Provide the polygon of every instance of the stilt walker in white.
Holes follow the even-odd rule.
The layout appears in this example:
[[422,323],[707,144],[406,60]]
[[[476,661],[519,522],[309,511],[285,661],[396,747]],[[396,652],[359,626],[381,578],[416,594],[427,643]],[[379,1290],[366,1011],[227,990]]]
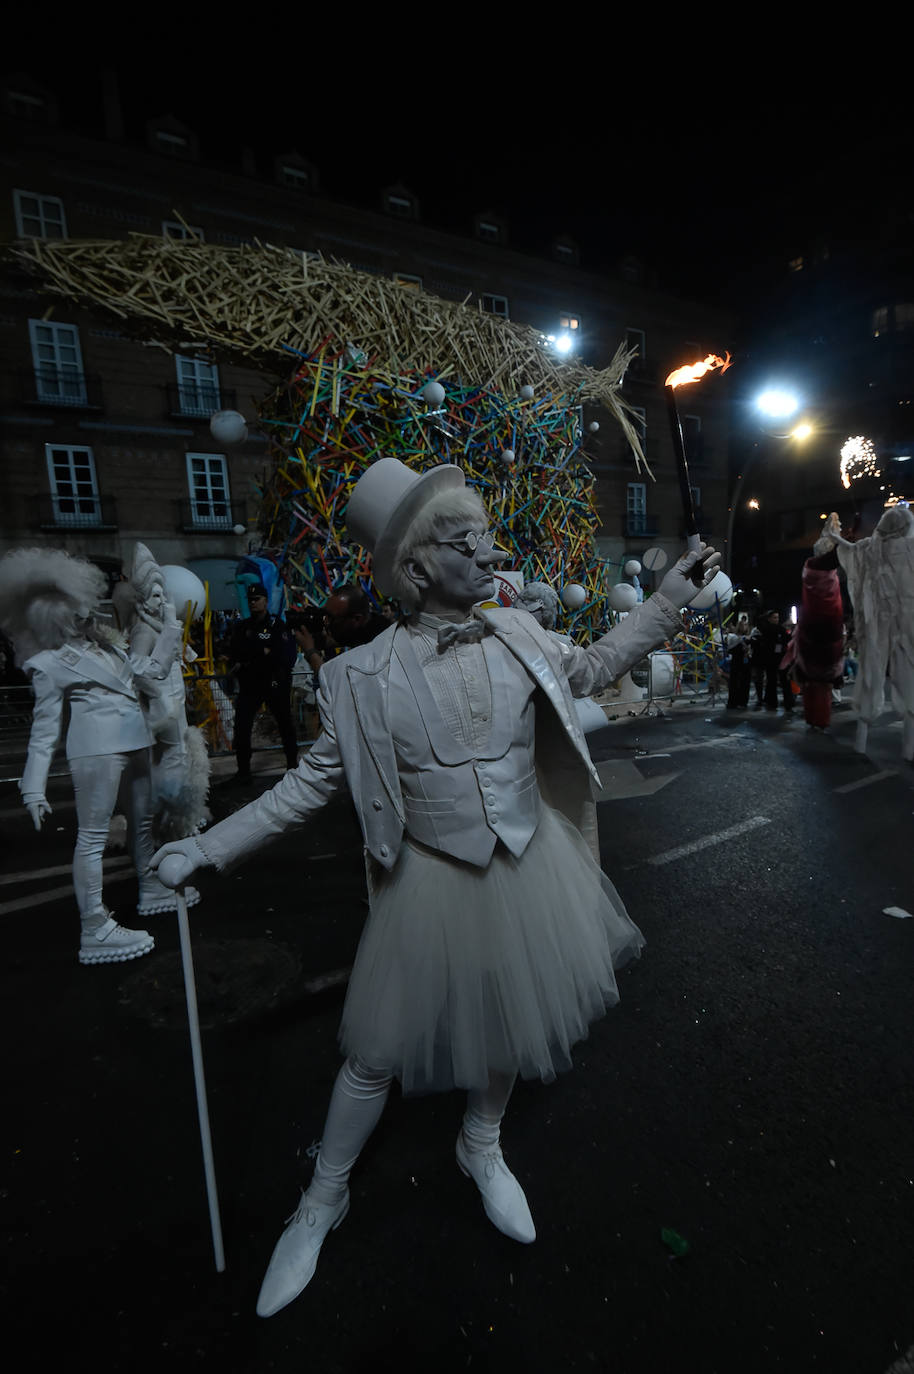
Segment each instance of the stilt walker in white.
[[[30,679],[35,698],[26,765],[20,784],[22,798],[37,830],[52,811],[45,794],[50,766],[62,730],[65,708],[69,708],[66,750],[75,796],[78,831],[73,863],[73,885],[81,923],[79,961],[85,965],[136,959],[155,947],[149,932],[121,926],[103,901],[103,856],[111,818],[119,799],[127,818],[130,846],[138,875],[140,912],[148,908],[151,896],[163,896],[161,883],[148,871],[153,852],[150,759],[151,734],[138,696],[141,689],[153,690],[166,676],[181,642],[181,629],[170,606],[165,608],[163,627],[149,655],[134,657],[94,618],[107,579],[96,566],[56,549],[18,549],[0,558],[0,623],[15,645],[18,660]],[[174,910],[174,892],[163,892]]]
[[375,584],[409,610],[408,620],[323,666],[318,699],[323,728],[308,755],[271,791],[195,839],[166,844],[153,860],[183,856],[165,867],[176,885],[207,863],[224,870],[306,819],[348,786],[364,833],[371,905],[349,984],[339,1039],[346,1058],[335,1084],[312,1181],[273,1252],[257,1304],[260,1316],[275,1314],[302,1292],[313,1276],[323,1240],[348,1214],[350,1172],[382,1112],[394,1075],[408,1094],[463,1088],[469,1096],[456,1144],[456,1163],[479,1190],[486,1215],[502,1233],[524,1244],[536,1234],[526,1197],[500,1151],[500,1126],[516,1077],[550,1079],[571,1064],[571,1048],[619,997],[614,970],[639,953],[644,940],[598,865],[592,783],[596,778],[573,702],[601,689],[680,627],[679,610],[713,574],[720,556],[703,546],[681,558],[654,596],[588,649],[545,631],[525,610],[477,608],[494,594],[493,567],[508,557],[494,545],[484,508],[456,465],[417,474],[392,457],[376,461],[356,483],[346,515],[350,536],[372,552]]
[[907,761],[914,761],[914,517],[906,504],[898,503],[885,511],[871,536],[852,543],[842,536],[837,516],[831,515],[822,530],[822,539],[837,547],[838,559],[846,574],[852,607],[860,668],[854,687],[854,703],[858,717],[855,745],[857,752],[866,753],[869,727],[884,710],[886,679],[889,684],[893,705],[902,715],[902,757]]

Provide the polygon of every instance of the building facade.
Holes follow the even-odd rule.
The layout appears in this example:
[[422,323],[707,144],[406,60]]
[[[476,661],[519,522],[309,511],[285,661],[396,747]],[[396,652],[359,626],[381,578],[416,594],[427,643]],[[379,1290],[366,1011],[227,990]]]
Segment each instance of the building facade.
[[[517,250],[510,242],[510,227],[494,212],[468,210],[465,234],[424,222],[419,196],[403,184],[379,188],[376,207],[348,204],[322,194],[318,169],[295,150],[261,161],[244,149],[233,167],[203,156],[196,133],[170,117],[149,118],[142,140],[125,132],[114,81],[107,77],[98,96],[103,125],[93,134],[71,129],[52,92],[25,76],[15,76],[3,89],[4,181],[0,202],[0,231],[5,239],[112,239],[137,234],[200,239],[226,247],[257,240],[346,261],[355,268],[398,279],[405,290],[421,290],[535,327],[591,367],[607,367],[620,343],[639,348],[623,392],[638,414],[645,453],[656,480],[638,473],[618,424],[597,409],[585,413],[585,451],[597,477],[600,553],[617,565],[655,545],[671,555],[682,546],[683,516],[663,390],[664,377],[676,366],[728,348],[733,324],[722,311],[661,292],[650,284],[640,263],[628,259],[612,276],[590,270],[573,241],[557,234],[548,258]],[[284,376],[281,357],[272,375],[194,346],[168,351],[99,306],[78,307],[16,270],[4,274],[0,327],[2,356],[0,492],[4,513],[0,550],[26,543],[52,544],[89,557],[114,576],[129,570],[134,542],[146,542],[161,563],[183,563],[209,582],[215,608],[231,606],[233,566],[255,541],[259,485],[268,464],[266,439],[257,431],[256,405]],[[702,534],[720,539],[726,524],[729,423],[724,389],[707,386],[681,393],[681,410]],[[219,409],[239,410],[248,420],[248,439],[228,449],[210,434],[209,417]]]

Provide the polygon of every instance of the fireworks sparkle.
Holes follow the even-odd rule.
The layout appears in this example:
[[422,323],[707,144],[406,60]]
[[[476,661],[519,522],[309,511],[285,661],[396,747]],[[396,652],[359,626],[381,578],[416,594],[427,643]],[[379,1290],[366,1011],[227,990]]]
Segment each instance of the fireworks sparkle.
[[874,445],[870,439],[860,435],[849,437],[841,448],[840,472],[842,485],[849,490],[852,481],[866,476],[879,477],[880,470]]

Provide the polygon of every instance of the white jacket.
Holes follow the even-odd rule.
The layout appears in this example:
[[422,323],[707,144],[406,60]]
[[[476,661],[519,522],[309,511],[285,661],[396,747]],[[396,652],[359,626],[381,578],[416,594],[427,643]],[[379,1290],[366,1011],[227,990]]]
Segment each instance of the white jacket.
[[[408,656],[396,647],[407,631],[395,625],[370,642],[323,665],[317,701],[324,729],[307,756],[268,793],[208,830],[197,841],[209,861],[221,869],[237,863],[268,840],[297,826],[339,791],[349,786],[369,855],[386,870],[394,867],[405,830],[425,843],[484,867],[493,846],[492,831],[517,853],[535,827],[535,813],[522,794],[529,771],[527,758],[513,757],[524,745],[512,735],[512,721],[494,722],[493,736],[505,745],[491,769],[464,753],[452,753],[421,706],[422,696],[410,691],[407,707],[395,682]],[[512,609],[476,611],[511,657],[505,668],[519,666],[554,708],[537,717],[535,766],[540,795],[564,812],[592,843],[596,833],[590,780],[599,785],[572,698],[591,695],[618,677],[682,625],[677,609],[657,593],[589,648],[581,648],[543,629],[528,612]],[[399,763],[390,721],[410,708],[416,716],[408,776]],[[504,820],[503,833],[486,821],[487,786],[495,798],[494,808]],[[498,680],[492,680],[493,712],[513,709]],[[419,794],[413,775],[423,749],[427,758]],[[392,671],[397,700],[391,701]]]
[[19,786],[23,797],[43,797],[50,765],[61,734],[65,702],[70,706],[66,745],[67,758],[127,752],[150,747],[152,739],[138,696],[137,687],[153,689],[154,683],[166,677],[182,638],[181,626],[165,627],[150,655],[142,657],[131,656],[116,648],[106,649],[86,641],[36,653],[22,665],[31,678],[35,700],[26,766]]

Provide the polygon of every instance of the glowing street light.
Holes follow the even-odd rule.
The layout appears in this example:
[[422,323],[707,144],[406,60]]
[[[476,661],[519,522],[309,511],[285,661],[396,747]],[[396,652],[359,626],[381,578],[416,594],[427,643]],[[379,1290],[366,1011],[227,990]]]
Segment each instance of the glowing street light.
[[558,335],[547,335],[547,340],[554,350],[556,352],[562,355],[569,353],[575,344],[572,336],[568,331],[564,331]]
[[799,407],[799,400],[793,393],[780,389],[769,389],[759,395],[755,403],[758,409],[768,416],[774,418],[783,418],[796,412]]
[[808,423],[804,422],[794,428],[790,433],[790,437],[798,441],[802,441],[808,438],[813,432],[813,427]]

